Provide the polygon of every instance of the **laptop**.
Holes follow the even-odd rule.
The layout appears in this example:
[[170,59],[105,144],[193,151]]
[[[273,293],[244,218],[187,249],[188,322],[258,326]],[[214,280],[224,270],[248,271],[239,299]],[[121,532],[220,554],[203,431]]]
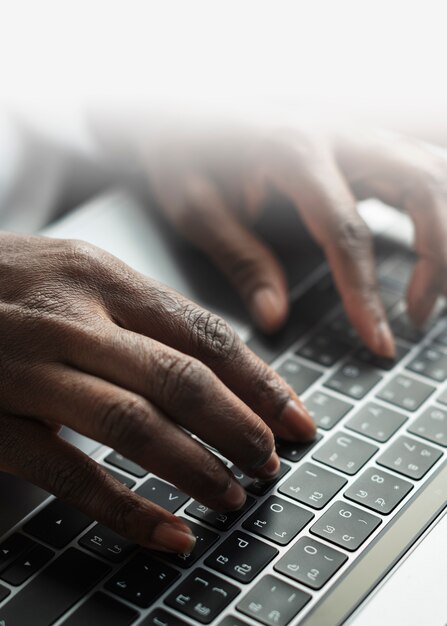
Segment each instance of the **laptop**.
[[259,224],[260,235],[267,237],[287,270],[292,300],[290,319],[284,329],[269,339],[254,331],[242,307],[227,284],[201,254],[174,236],[161,218],[140,199],[120,189],[97,198],[46,230],[48,236],[81,238],[109,250],[140,271],[170,285],[229,320],[251,348],[280,372],[304,399],[319,429],[316,439],[308,444],[277,442],[282,472],[271,484],[250,480],[234,467],[230,467],[249,493],[246,506],[235,514],[217,514],[110,449],[64,428],[63,436],[89,454],[130,489],[169,508],[188,523],[198,538],[196,547],[190,555],[160,555],[139,548],[41,490],[14,477],[0,473],[0,626],[45,626],[50,624],[74,626],[197,626],[204,623],[219,626],[318,626],[392,624],[446,626],[447,602],[444,589],[447,578],[447,462],[447,322],[440,309],[422,332],[412,327],[405,314],[404,293],[414,260],[410,246],[412,233],[408,220],[376,202],[363,203],[360,208],[374,232],[381,292],[398,343],[395,363],[374,357],[361,344],[347,320],[322,255],[289,207],[284,207],[283,219]]

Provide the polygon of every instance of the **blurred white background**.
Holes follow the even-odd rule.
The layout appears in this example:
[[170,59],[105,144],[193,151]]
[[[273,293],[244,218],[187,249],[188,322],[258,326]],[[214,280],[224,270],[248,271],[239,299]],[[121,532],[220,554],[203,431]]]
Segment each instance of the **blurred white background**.
[[405,129],[424,128],[426,132],[447,134],[445,114],[447,108],[446,65],[447,53],[446,22],[446,2],[414,1],[279,1],[241,0],[211,1],[186,0],[140,1],[52,1],[0,0],[0,100],[12,107],[39,115],[44,111],[54,122],[61,111],[76,111],[90,101],[110,102],[115,106],[126,100],[182,104],[191,103],[195,106],[256,110],[266,107],[305,109],[335,118],[356,118]]

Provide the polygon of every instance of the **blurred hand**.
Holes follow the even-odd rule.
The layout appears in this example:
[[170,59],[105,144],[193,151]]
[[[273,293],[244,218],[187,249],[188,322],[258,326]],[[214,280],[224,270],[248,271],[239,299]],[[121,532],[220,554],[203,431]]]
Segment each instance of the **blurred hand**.
[[224,464],[185,432],[185,428],[216,448],[250,476],[265,478],[274,476],[279,468],[272,431],[285,438],[310,439],[315,429],[302,404],[285,382],[248,350],[225,322],[160,284],[142,276],[111,255],[86,243],[0,233],[0,373],[0,469],[30,480],[139,544],[156,549],[189,552],[194,542],[188,528],[174,516],[127,489],[103,470],[97,463],[57,436],[62,424],[111,447],[217,511],[241,507],[246,495]]
[[349,318],[366,345],[379,355],[392,357],[395,351],[394,342],[378,290],[371,234],[356,208],[356,200],[374,197],[409,213],[415,225],[415,247],[419,258],[407,293],[409,313],[415,323],[421,325],[428,317],[438,296],[445,293],[447,276],[447,162],[416,143],[395,135],[367,133],[325,137],[296,130],[283,130],[279,132],[226,132],[203,135],[176,135],[171,144],[166,140],[147,147],[144,156],[152,187],[162,208],[180,232],[208,255],[227,277],[241,296],[258,326],[267,333],[277,330],[286,319],[288,310],[288,292],[283,270],[267,245],[253,234],[252,227],[264,209],[268,189],[273,187],[294,203],[311,234],[324,250]]

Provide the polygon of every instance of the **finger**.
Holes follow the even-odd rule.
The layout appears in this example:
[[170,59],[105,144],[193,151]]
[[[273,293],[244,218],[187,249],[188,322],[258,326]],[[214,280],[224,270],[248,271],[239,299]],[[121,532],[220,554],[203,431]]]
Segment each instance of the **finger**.
[[174,213],[183,217],[177,221],[183,234],[212,260],[227,278],[241,297],[251,314],[256,324],[265,332],[272,332],[278,329],[285,321],[288,311],[288,297],[286,279],[282,268],[268,247],[263,243],[241,223],[226,204],[224,199],[211,182],[200,177],[188,178],[184,181],[185,191],[177,200],[181,204]]
[[339,162],[350,178],[352,187],[363,197],[377,197],[386,203],[406,211],[412,218],[415,228],[415,239],[414,246],[419,258],[409,285],[407,296],[409,313],[415,323],[421,325],[428,319],[439,296],[445,293],[447,268],[447,161],[424,148],[416,142],[393,136],[380,135],[373,138],[365,136],[360,144],[354,140],[344,141],[339,148]]
[[40,384],[38,393],[33,393],[28,402],[36,416],[64,423],[75,431],[111,447],[140,465],[164,479],[213,509],[222,510],[239,509],[245,501],[246,494],[223,463],[214,455],[165,416],[162,411],[139,396],[100,379],[64,366],[47,366],[39,375]]
[[385,310],[380,297],[375,270],[372,238],[369,230],[357,211],[354,197],[330,155],[323,153],[304,164],[300,162],[293,170],[284,168],[274,176],[281,191],[291,198],[299,209],[300,213],[311,233],[324,250],[348,315],[352,323],[365,343],[373,352],[386,357],[394,357],[395,350],[394,341],[386,317]]
[[119,534],[147,548],[177,552],[190,552],[194,546],[194,538],[186,525],[173,515],[160,507],[137,495],[113,478],[94,461],[73,446],[62,440],[41,423],[22,418],[7,416],[0,416],[0,449],[1,469],[27,480],[50,492],[83,512],[94,520],[106,525]]

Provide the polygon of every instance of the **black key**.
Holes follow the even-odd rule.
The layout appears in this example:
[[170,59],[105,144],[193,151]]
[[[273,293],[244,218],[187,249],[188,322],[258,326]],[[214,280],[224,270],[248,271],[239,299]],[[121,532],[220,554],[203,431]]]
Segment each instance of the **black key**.
[[421,382],[411,377],[403,375],[397,375],[383,387],[377,395],[378,398],[389,402],[405,410],[412,411],[416,411],[435,390],[435,387]]
[[193,532],[196,538],[196,543],[192,552],[183,554],[174,554],[158,553],[159,558],[162,558],[167,561],[182,568],[187,568],[193,565],[219,538],[218,534],[193,522],[187,518],[181,517],[180,518]]
[[241,582],[247,583],[253,580],[262,569],[278,554],[278,550],[240,531],[236,531],[221,544],[204,562],[207,566]]
[[130,489],[131,489],[135,486],[136,482],[130,478],[104,465],[102,465],[102,466],[106,472]]
[[4,581],[12,585],[16,586],[20,585],[34,574],[51,560],[55,553],[51,550],[41,545],[36,544],[24,553],[11,565],[4,571],[1,577]]
[[447,388],[438,396],[437,401],[443,404],[446,404],[447,406]]
[[447,378],[447,354],[439,350],[432,346],[430,346],[421,350],[411,362],[405,367],[412,371],[427,377],[438,382],[444,382]]
[[389,514],[403,499],[409,492],[413,488],[412,484],[385,472],[378,468],[367,468],[363,473],[348,489],[345,493],[345,497],[383,514]]
[[317,433],[314,439],[309,442],[294,442],[278,439],[276,441],[276,450],[278,455],[290,461],[295,462],[300,460],[322,439],[322,435]]
[[279,488],[279,492],[297,501],[317,509],[323,508],[336,494],[346,484],[347,480],[322,468],[311,463],[303,463]]
[[281,498],[275,496],[270,496],[243,524],[244,528],[254,533],[281,545],[286,545],[303,529],[314,516],[314,514]]
[[34,516],[23,528],[27,533],[55,548],[61,548],[65,546],[73,539],[90,525],[93,521],[83,513],[59,500],[54,500]]
[[241,591],[233,585],[203,569],[199,568],[179,584],[165,600],[167,605],[202,623],[207,624],[214,620],[225,608]]
[[428,407],[416,420],[408,429],[409,432],[416,434],[428,440],[438,444],[444,447],[447,447],[447,411],[433,407]]
[[7,566],[18,558],[21,554],[34,545],[37,545],[31,539],[19,533],[15,533],[6,539],[0,544],[0,572],[4,570]]
[[418,480],[424,476],[439,459],[442,455],[442,452],[428,445],[411,438],[405,436],[401,436],[377,459],[377,463],[381,465],[411,478]]
[[148,607],[177,580],[179,576],[179,572],[170,566],[159,561],[147,553],[139,552],[127,563],[106,583],[105,588],[109,591],[130,602],[144,608]]
[[247,626],[246,622],[244,622],[238,618],[234,616],[230,615],[232,616],[227,616],[221,620],[218,624],[218,626]]
[[1,602],[8,597],[9,594],[10,596],[10,590],[6,587],[0,584],[0,602]]
[[136,493],[143,497],[173,513],[189,500],[189,496],[186,495],[173,486],[156,478],[148,478],[136,491]]
[[377,452],[378,448],[374,445],[342,432],[335,434],[312,455],[313,458],[329,466],[351,475],[357,473],[362,466]]
[[8,626],[23,626],[28,623],[37,626],[48,626],[59,618],[109,573],[109,567],[102,562],[74,548],[69,548],[39,574],[5,604],[0,609],[0,619]]
[[310,595],[292,586],[273,576],[269,575],[262,578],[242,599],[237,605],[237,609],[248,616],[268,626],[286,626],[303,608],[311,599]]
[[409,349],[402,345],[396,342],[396,355],[393,359],[377,356],[379,355],[374,354],[365,347],[360,347],[356,352],[354,356],[357,359],[374,367],[388,371],[390,370],[408,354]]
[[187,622],[184,621],[165,610],[160,608],[157,608],[150,613],[138,626],[188,626]]
[[115,563],[119,563],[126,559],[136,548],[135,544],[119,535],[101,524],[95,524],[86,534],[81,537],[79,544],[89,550],[98,554],[104,558]]
[[187,514],[206,523],[219,530],[227,530],[233,526],[253,505],[255,503],[255,499],[249,496],[248,496],[244,506],[240,510],[223,513],[216,512],[194,500],[185,511]]
[[351,417],[346,424],[346,427],[350,429],[380,442],[385,442],[397,431],[408,418],[404,415],[398,412],[373,402],[368,402]]
[[314,589],[320,589],[335,573],[346,561],[348,557],[334,549],[311,538],[304,537],[299,539],[293,547],[279,560],[274,569],[279,572],[301,583]]
[[326,430],[330,429],[338,423],[354,406],[329,394],[320,391],[316,391],[305,400],[306,407],[317,426]]
[[269,364],[288,349],[299,339],[318,323],[339,300],[338,294],[330,275],[327,275],[304,294],[292,302],[287,322],[280,331],[272,335],[265,335],[259,332],[255,332],[247,343],[248,347]]
[[424,330],[416,327],[409,317],[406,311],[404,311],[391,321],[391,327],[395,335],[411,343],[417,343],[422,340],[425,334]]
[[323,331],[313,337],[302,346],[296,353],[301,356],[313,361],[321,365],[329,367],[333,365],[344,356],[348,352],[349,348],[346,344],[338,341],[333,333]]
[[360,342],[358,334],[352,325],[352,324],[344,312],[342,312],[330,321],[327,328],[330,333],[340,342],[345,343],[350,348],[357,346]]
[[338,501],[331,506],[317,521],[310,529],[310,532],[349,551],[353,551],[359,548],[362,544],[379,525],[381,523],[381,519],[373,515],[344,502]]
[[349,360],[344,364],[325,382],[325,386],[356,399],[361,399],[383,378],[374,368],[360,361]]
[[108,463],[114,466],[139,478],[146,476],[148,472],[143,468],[137,464],[127,459],[120,454],[114,451],[112,451],[104,460]]
[[309,367],[302,364],[295,359],[289,358],[280,365],[276,370],[281,377],[288,383],[297,394],[301,394],[306,390],[317,380],[322,376],[322,372]]
[[64,626],[92,626],[96,625],[113,626],[128,626],[135,622],[139,616],[138,612],[122,604],[122,603],[102,592],[97,592],[85,602],[64,621]]

